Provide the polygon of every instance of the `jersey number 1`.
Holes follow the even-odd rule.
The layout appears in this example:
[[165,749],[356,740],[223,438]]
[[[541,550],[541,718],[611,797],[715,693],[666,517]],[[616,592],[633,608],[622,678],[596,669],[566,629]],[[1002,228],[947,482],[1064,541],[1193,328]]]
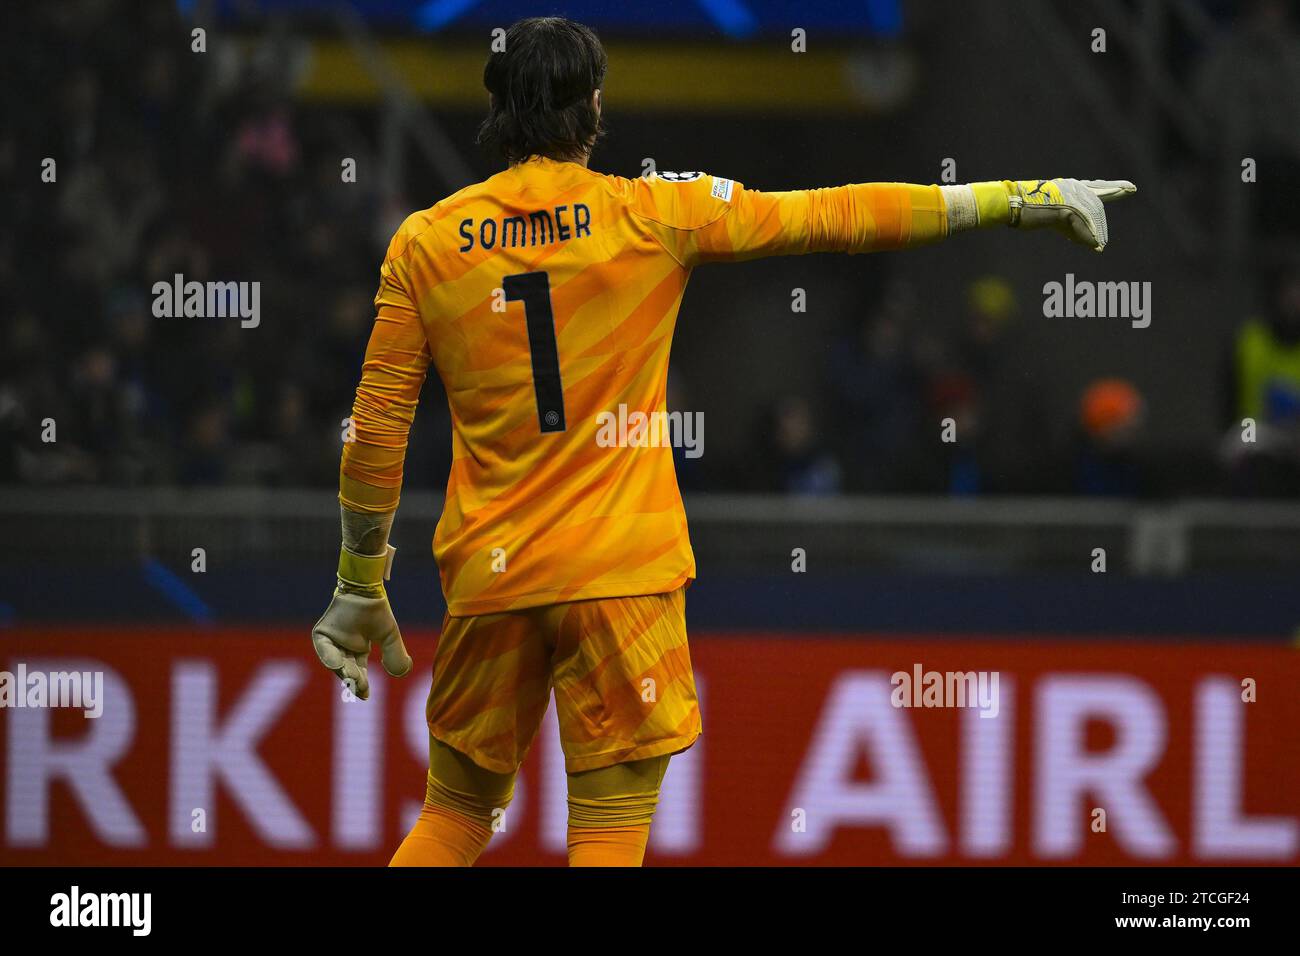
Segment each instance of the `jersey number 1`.
[[548,274],[542,271],[504,276],[503,287],[506,301],[522,301],[524,306],[540,431],[544,433],[566,431],[566,426],[561,377]]

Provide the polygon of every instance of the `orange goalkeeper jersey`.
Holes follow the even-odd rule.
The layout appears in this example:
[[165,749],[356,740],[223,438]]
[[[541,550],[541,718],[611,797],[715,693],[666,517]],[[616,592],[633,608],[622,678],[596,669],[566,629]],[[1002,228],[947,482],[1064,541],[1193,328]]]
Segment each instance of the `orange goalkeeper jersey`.
[[664,412],[669,353],[682,293],[695,264],[770,255],[894,248],[940,238],[948,227],[938,186],[868,184],[780,193],[748,191],[738,182],[693,172],[632,179],[600,174],[574,163],[535,159],[512,167],[409,217],[394,236],[382,267],[376,319],[353,409],[354,437],[343,448],[340,501],[351,510],[381,512],[397,507],[408,430],[430,362],[445,386],[453,429],[453,458],[434,550],[450,615],[467,616],[575,600],[665,592],[694,579],[695,567],[670,447],[661,442],[629,440],[623,448],[597,440],[602,413]]

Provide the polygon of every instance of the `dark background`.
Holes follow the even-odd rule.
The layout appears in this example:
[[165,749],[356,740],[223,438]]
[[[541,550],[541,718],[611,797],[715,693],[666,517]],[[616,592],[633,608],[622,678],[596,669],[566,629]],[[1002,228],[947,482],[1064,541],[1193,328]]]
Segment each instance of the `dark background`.
[[[1288,634],[1297,619],[1293,570],[1300,555],[1300,288],[1295,220],[1300,176],[1300,57],[1293,4],[1282,2],[673,3],[653,5],[373,2],[75,3],[10,6],[1,36],[6,120],[0,127],[0,517],[16,550],[0,562],[0,621],[77,617],[304,620],[322,603],[337,540],[333,507],[341,419],[348,414],[371,321],[378,263],[400,219],[500,167],[472,144],[485,102],[479,74],[493,31],[523,13],[565,13],[590,20],[607,42],[611,63],[604,99],[609,132],[591,165],[615,174],[701,169],[765,190],[884,180],[939,182],[950,159],[955,180],[1065,176],[1133,179],[1140,193],[1110,210],[1113,241],[1102,257],[1052,236],[983,231],[922,250],[854,257],[825,255],[700,268],[682,306],[673,356],[671,406],[705,415],[705,456],[678,462],[702,573],[691,612],[706,624],[798,626]],[[449,422],[438,382],[429,381],[413,431],[397,538],[407,550],[394,589],[421,618],[442,613],[427,548],[449,460]],[[262,321],[154,318],[151,287],[179,271],[188,279],[262,282]],[[1153,323],[1043,316],[1043,284],[1085,278],[1152,283]],[[1284,369],[1269,378],[1255,443],[1242,442],[1238,341],[1252,322]],[[809,550],[808,577],[790,574],[793,547]],[[1106,548],[1110,579],[1097,577],[1093,549]],[[955,445],[938,440],[944,418],[958,423]],[[342,158],[356,159],[357,182],[340,181]],[[792,290],[806,291],[807,312],[791,312]],[[191,566],[195,546],[208,555],[203,578]],[[805,30],[807,53],[791,51],[793,30]],[[57,161],[57,181],[41,181],[45,158]],[[192,50],[194,28],[205,29],[206,53]],[[57,422],[57,442],[42,441],[44,420]]]

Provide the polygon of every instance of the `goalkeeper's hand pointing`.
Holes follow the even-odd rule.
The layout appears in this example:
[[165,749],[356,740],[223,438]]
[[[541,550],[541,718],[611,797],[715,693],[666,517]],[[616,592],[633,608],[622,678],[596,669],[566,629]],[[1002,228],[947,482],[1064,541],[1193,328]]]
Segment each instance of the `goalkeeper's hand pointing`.
[[1106,212],[1103,204],[1136,192],[1136,186],[1129,181],[1085,180],[1060,178],[1051,180],[997,181],[955,186],[940,186],[947,204],[950,233],[980,226],[1004,224],[1023,229],[1052,228],[1072,240],[1100,252],[1110,240]]

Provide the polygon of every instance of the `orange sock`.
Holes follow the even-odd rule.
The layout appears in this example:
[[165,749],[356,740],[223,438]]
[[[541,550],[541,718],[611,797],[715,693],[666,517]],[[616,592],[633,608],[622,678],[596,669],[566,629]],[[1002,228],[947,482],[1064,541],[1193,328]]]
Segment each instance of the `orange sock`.
[[494,773],[475,765],[470,757],[431,737],[429,771],[426,777],[426,798],[419,818],[391,860],[389,866],[472,866],[489,842],[494,821],[512,801],[515,773]]
[[426,802],[415,825],[399,847],[389,864],[393,867],[467,867],[472,866],[489,841],[491,834],[489,828],[478,822],[444,807]]
[[621,826],[595,827],[570,826],[568,830],[568,853],[569,865],[575,867],[638,867],[642,865],[651,823]]

